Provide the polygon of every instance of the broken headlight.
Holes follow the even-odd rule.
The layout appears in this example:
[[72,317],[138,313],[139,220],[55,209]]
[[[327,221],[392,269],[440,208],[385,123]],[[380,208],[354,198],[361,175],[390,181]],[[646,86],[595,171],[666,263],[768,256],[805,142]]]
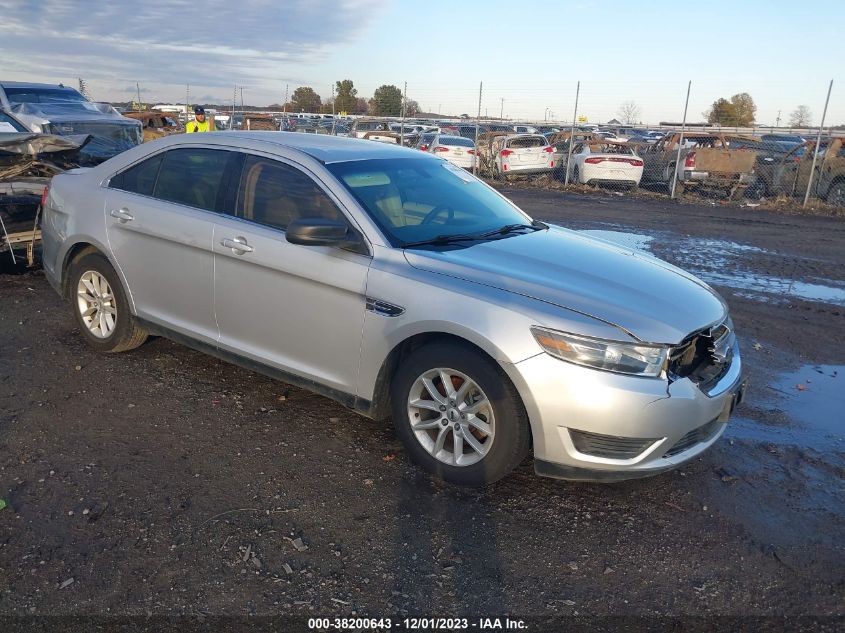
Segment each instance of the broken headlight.
[[595,338],[552,330],[535,326],[531,328],[531,332],[538,343],[548,354],[565,361],[602,370],[633,375],[651,377],[659,377],[663,372],[669,350],[668,346],[622,342]]

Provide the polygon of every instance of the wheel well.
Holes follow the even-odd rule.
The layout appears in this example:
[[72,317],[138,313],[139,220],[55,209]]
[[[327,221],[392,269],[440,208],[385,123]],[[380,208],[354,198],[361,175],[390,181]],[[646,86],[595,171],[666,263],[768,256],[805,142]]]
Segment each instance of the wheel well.
[[89,243],[81,242],[71,247],[65,256],[61,270],[61,282],[62,296],[67,298],[69,293],[67,272],[72,262],[90,253],[100,253],[99,249]]
[[826,200],[830,195],[831,191],[835,186],[840,185],[845,185],[845,175],[837,175],[832,181],[828,187],[825,196]]
[[[416,350],[424,346],[437,342],[450,342],[477,352],[490,360],[498,367],[497,361],[481,348],[468,340],[458,336],[442,332],[426,332],[409,337],[395,346],[388,355],[381,367],[377,378],[372,400],[370,413],[371,417],[377,420],[387,419],[391,414],[390,388],[392,379],[401,361]],[[502,372],[506,379],[507,375]]]

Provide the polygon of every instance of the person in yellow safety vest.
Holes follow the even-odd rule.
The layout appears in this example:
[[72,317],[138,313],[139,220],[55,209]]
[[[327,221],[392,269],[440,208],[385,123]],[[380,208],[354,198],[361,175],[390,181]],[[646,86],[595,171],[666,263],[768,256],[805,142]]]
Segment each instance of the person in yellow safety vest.
[[206,117],[204,109],[200,106],[194,107],[195,120],[187,122],[186,127],[186,133],[205,132],[210,132],[212,129],[209,122]]

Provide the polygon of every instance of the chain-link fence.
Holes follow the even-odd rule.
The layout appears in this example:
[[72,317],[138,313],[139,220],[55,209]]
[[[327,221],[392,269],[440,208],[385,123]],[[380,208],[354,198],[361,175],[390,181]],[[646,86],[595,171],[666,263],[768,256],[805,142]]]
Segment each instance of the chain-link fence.
[[[747,92],[715,100],[702,113],[692,114],[704,102],[696,96],[696,83],[654,86],[653,93],[676,94],[675,102],[665,104],[661,111],[674,114],[643,123],[643,109],[631,95],[631,84],[599,83],[594,91],[588,83],[575,82],[567,89],[520,87],[480,83],[475,86],[434,83],[414,86],[403,82],[376,89],[365,113],[340,112],[323,104],[321,113],[274,114],[278,129],[345,135],[433,150],[432,141],[442,141],[443,158],[464,157],[460,164],[476,172],[480,177],[532,186],[585,192],[611,190],[619,194],[755,206],[800,206],[845,208],[845,125],[826,125],[831,86],[819,86],[819,103],[812,108],[802,105],[783,118],[779,112],[769,124],[758,121],[756,104]],[[471,142],[469,148],[455,150],[444,137],[461,137]],[[811,125],[813,110],[824,112],[818,126]],[[540,119],[537,103],[547,103]],[[467,153],[474,156],[470,165],[465,161]]]

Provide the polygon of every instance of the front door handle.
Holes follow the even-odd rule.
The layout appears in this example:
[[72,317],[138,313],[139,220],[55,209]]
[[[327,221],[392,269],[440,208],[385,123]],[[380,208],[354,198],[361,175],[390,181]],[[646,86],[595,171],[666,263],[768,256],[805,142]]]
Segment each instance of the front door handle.
[[112,210],[110,212],[111,217],[118,219],[121,223],[125,223],[134,219],[134,217],[124,206],[124,208]]
[[220,241],[221,246],[232,249],[234,251],[238,254],[249,253],[253,252],[253,247],[249,246],[245,238],[241,236],[233,238],[225,238]]

